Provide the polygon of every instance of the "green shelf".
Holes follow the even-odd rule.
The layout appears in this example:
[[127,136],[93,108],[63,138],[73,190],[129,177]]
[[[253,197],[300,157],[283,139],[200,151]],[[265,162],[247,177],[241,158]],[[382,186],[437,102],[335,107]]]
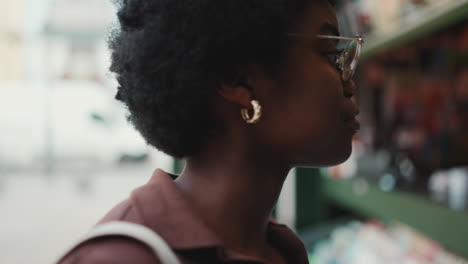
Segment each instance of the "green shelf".
[[[431,7],[428,7],[420,11],[404,22],[394,25],[394,30],[372,33],[364,37],[366,42],[363,48],[361,56],[364,61],[389,49],[397,47],[418,39],[457,23],[468,19],[468,0],[445,0]],[[446,4],[439,4],[443,2]]]
[[341,206],[352,210],[363,215],[389,221],[397,221],[405,224],[424,234],[438,242],[448,250],[465,258],[468,258],[468,212],[459,211],[455,211],[424,198],[416,195],[399,191],[385,192],[382,191],[372,184],[367,184],[361,180],[350,181],[346,180],[340,181],[325,179],[322,187],[325,198]]

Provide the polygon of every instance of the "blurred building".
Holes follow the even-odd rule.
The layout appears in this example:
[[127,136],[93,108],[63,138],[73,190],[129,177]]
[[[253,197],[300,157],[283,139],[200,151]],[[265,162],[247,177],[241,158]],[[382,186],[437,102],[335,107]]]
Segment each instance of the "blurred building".
[[73,79],[86,79],[93,81],[104,82],[108,64],[108,57],[105,44],[106,33],[110,31],[114,10],[111,1],[106,1],[84,0],[80,1],[64,0],[52,0],[47,11],[47,16],[42,31],[48,43],[46,49],[55,47],[59,44],[63,51],[60,63],[60,67],[55,68],[59,70],[52,73],[52,78]]
[[0,12],[0,31],[0,81],[7,80],[13,80],[22,79],[24,72],[23,66],[24,64],[24,58],[22,50],[22,45],[20,32],[22,24],[23,13],[22,12],[22,1],[12,0],[3,0]]
[[87,171],[112,167],[123,162],[143,162],[148,160],[149,148],[138,133],[125,121],[125,108],[113,98],[117,87],[116,82],[108,70],[110,61],[106,43],[107,32],[111,30],[114,8],[111,1],[103,0],[83,0],[79,1],[61,0],[7,0],[2,16],[7,18],[0,21],[0,54],[3,62],[0,66],[0,80],[11,80],[0,83],[3,95],[0,99],[0,162],[0,169],[10,171],[22,170],[51,172],[58,169]]

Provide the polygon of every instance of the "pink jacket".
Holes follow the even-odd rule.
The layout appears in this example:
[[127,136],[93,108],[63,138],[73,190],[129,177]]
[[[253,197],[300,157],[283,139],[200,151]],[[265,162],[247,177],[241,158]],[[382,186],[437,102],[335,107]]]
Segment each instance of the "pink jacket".
[[[222,244],[216,236],[193,211],[189,201],[185,199],[173,181],[176,176],[157,169],[148,183],[134,190],[129,198],[125,200],[112,209],[99,223],[117,220],[142,224],[156,232],[165,240],[178,256],[180,261],[185,264],[205,263],[263,263],[259,260],[233,252],[225,249]],[[77,246],[62,259],[58,264],[130,264],[153,264],[160,263],[149,248],[133,239],[115,236],[95,239]],[[303,244],[295,234],[288,228],[271,220],[268,229],[268,239],[282,254],[288,263],[301,264],[308,263],[307,254]]]

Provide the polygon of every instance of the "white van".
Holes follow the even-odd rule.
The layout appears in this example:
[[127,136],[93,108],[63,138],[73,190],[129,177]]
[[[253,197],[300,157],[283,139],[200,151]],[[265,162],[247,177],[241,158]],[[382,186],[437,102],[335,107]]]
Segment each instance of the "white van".
[[150,153],[150,148],[141,137],[126,120],[124,106],[113,98],[113,91],[108,90],[96,83],[88,81],[56,81],[52,83],[36,83],[25,81],[2,81],[0,87],[0,169],[39,169],[49,165],[61,169],[83,167],[92,169],[112,166],[124,162],[143,162],[147,160]]

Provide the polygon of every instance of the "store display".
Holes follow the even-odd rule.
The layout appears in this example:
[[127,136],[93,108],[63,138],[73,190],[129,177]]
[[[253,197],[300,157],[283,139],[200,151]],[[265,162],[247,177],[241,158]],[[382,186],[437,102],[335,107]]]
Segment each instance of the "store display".
[[[436,33],[383,53],[362,63],[356,82],[360,90],[358,99],[361,106],[361,116],[362,129],[358,138],[365,152],[352,156],[351,160],[339,169],[334,168],[330,171],[334,178],[349,178],[351,174],[370,178],[374,183],[388,187],[390,182],[396,188],[427,193],[429,178],[435,171],[468,166],[468,26],[466,20],[447,30]],[[379,167],[375,166],[384,163]]]
[[373,264],[377,263],[384,264],[464,264],[468,263],[467,261],[449,252],[443,248],[436,242],[402,224],[396,223],[392,223],[388,225],[374,221],[363,223],[355,221],[346,225],[338,227],[332,232],[327,240],[321,241],[311,253],[310,258],[312,264]]
[[[389,52],[363,65],[359,82],[362,98],[364,124],[369,126],[372,136],[368,139],[369,151],[384,150],[390,152],[392,157],[388,170],[399,171],[395,175],[397,181],[411,185],[410,188],[425,190],[428,178],[436,170],[468,166],[468,99],[466,90],[468,86],[468,64],[466,49],[460,44],[467,36],[468,26],[463,24],[446,33],[440,33],[420,40],[411,44]],[[414,166],[415,170],[405,174],[405,169]]]

